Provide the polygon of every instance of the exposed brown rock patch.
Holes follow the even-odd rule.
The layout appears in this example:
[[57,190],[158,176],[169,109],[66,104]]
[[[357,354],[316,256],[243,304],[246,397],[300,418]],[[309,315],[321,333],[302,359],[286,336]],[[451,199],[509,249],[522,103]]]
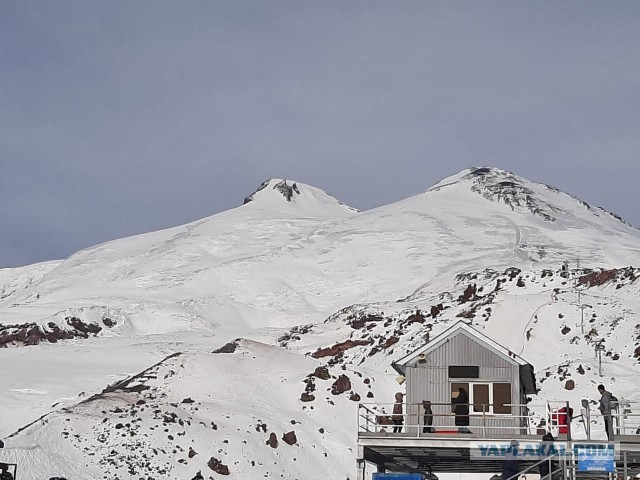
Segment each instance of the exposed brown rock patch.
[[347,341],[338,343],[330,347],[324,348],[319,349],[311,355],[314,358],[321,358],[329,356],[335,356],[349,349],[359,346],[369,345],[370,341],[366,340],[347,340]]
[[332,395],[339,395],[351,389],[351,383],[349,378],[345,375],[340,375],[337,380],[333,383],[331,391]]

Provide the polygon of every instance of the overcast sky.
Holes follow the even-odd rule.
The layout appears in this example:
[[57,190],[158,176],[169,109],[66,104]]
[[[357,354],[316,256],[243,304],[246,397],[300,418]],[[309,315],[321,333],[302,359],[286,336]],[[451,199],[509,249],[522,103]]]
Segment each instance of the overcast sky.
[[106,240],[178,225],[237,206],[264,180],[274,177],[294,179],[323,189],[356,208],[369,209],[420,193],[440,179],[470,166],[496,165],[532,180],[551,184],[593,205],[602,206],[640,227],[640,1],[383,1],[107,1],[0,1],[0,267],[66,257],[80,249]]

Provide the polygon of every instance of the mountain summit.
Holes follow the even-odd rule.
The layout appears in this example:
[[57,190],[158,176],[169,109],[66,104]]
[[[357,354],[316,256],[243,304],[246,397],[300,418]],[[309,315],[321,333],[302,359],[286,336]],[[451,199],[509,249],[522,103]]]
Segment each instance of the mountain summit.
[[322,190],[302,183],[285,179],[271,179],[264,182],[251,194],[245,198],[243,204],[245,205],[252,203],[261,207],[273,208],[278,207],[282,208],[286,203],[290,204],[289,208],[296,208],[305,210],[308,214],[316,210],[323,215],[334,213],[340,215],[359,211],[346,205]]
[[441,181],[427,191],[438,191],[446,187],[456,184],[464,184],[472,191],[483,196],[487,200],[507,205],[513,210],[527,211],[549,222],[554,222],[564,215],[575,213],[576,208],[580,210],[584,209],[590,212],[593,216],[598,217],[605,214],[627,225],[621,218],[601,208],[593,208],[588,204],[551,186],[529,181],[510,172],[494,167],[469,168]]

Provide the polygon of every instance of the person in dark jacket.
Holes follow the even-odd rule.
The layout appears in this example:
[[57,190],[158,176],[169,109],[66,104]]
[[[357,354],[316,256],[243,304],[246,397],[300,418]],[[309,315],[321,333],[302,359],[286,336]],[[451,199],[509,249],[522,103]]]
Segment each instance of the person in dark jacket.
[[425,399],[422,404],[424,409],[423,424],[423,433],[434,433],[435,431],[433,427],[432,428],[433,422],[433,413],[431,407],[431,402]]
[[617,406],[617,398],[610,392],[605,389],[604,385],[598,385],[598,390],[601,395],[598,408],[604,418],[605,431],[606,431],[608,440],[611,441],[613,438],[613,433],[612,412]]
[[512,478],[518,478],[516,477],[520,472],[520,468],[518,458],[518,452],[519,442],[516,440],[512,440],[510,445],[506,453],[505,458],[502,465],[502,480],[508,480]]
[[[541,480],[554,480],[560,477],[558,472],[559,464],[556,460],[547,460],[539,464],[539,472]],[[542,437],[541,454],[540,461],[545,457],[549,457],[555,455],[554,442],[554,436],[549,432]],[[552,477],[549,477],[550,473]]]
[[455,425],[459,427],[458,430],[462,433],[471,433],[467,427],[469,426],[469,398],[465,389],[461,387],[455,392],[451,399],[452,407],[452,412],[455,416]]
[[402,433],[402,426],[404,422],[403,407],[403,394],[399,392],[395,394],[395,402],[392,413],[392,420],[394,425],[393,433]]

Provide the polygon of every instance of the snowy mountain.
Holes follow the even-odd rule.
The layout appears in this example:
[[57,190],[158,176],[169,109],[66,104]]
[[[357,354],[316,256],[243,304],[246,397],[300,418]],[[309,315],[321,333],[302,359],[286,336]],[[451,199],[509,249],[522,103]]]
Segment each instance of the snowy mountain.
[[[199,470],[215,479],[229,471],[229,478],[312,478],[309,472],[328,471],[331,478],[354,478],[355,412],[358,401],[391,401],[397,388],[391,363],[462,317],[535,365],[542,398],[577,400],[585,395],[595,398],[594,385],[606,382],[621,397],[638,400],[636,378],[640,348],[637,295],[640,288],[640,231],[613,215],[552,188],[495,168],[476,168],[448,177],[418,196],[362,213],[314,187],[285,180],[268,180],[238,208],[179,227],[109,242],[74,254],[66,260],[0,271],[0,331],[1,357],[9,372],[1,401],[11,407],[0,413],[0,434],[7,435],[28,424],[9,440],[1,458],[18,459],[27,478],[64,474],[74,478],[190,478]],[[604,377],[599,378],[593,350],[596,342],[605,342]],[[569,261],[569,272],[559,274],[564,261]]]

